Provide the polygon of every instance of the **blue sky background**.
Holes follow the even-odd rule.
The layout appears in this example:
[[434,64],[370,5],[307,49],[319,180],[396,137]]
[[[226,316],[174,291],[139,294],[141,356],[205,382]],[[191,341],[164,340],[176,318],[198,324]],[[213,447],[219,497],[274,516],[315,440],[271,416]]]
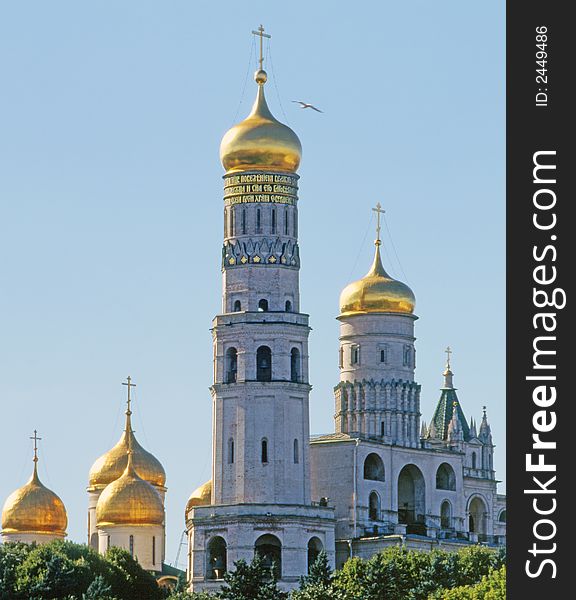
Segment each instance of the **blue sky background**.
[[[0,3],[0,503],[30,475],[33,428],[42,435],[40,478],[63,498],[69,514],[69,539],[86,540],[87,474],[93,461],[116,442],[122,431],[126,375],[135,380],[134,426],[138,440],[161,460],[167,470],[167,562],[176,558],[187,495],[211,476],[211,319],[221,308],[222,185],[218,149],[222,133],[248,113],[255,94],[252,30],[262,23],[272,35],[267,98],[273,113],[296,130],[304,147],[300,186],[301,309],[311,315],[311,432],[333,431],[333,386],[338,382],[338,296],[343,287],[369,270],[375,223],[370,208],[380,201],[386,210],[384,262],[390,274],[410,284],[417,297],[417,379],[422,385],[422,418],[429,421],[440,392],[446,345],[453,347],[453,369],[464,413],[479,420],[485,403],[497,447],[495,461],[498,477],[505,480],[504,53],[504,3],[491,0],[483,2],[439,1],[310,3],[153,1],[137,0],[86,2],[57,0]],[[325,113],[299,110],[292,99],[311,101]]]

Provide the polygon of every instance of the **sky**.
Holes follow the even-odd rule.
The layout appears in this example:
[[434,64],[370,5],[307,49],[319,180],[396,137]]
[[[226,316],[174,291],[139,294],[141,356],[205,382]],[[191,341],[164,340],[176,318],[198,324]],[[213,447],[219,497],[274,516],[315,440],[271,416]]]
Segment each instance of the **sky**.
[[[184,528],[184,508],[190,492],[210,478],[212,352],[210,326],[221,305],[222,183],[218,149],[224,131],[248,114],[257,88],[251,77],[257,65],[252,31],[261,23],[272,36],[267,52],[267,100],[274,115],[297,131],[303,146],[299,198],[302,312],[310,313],[311,433],[333,432],[333,388],[338,381],[338,296],[346,284],[369,271],[376,223],[371,208],[379,201],[386,211],[383,235],[385,268],[393,276],[409,284],[416,296],[417,380],[422,386],[421,417],[429,422],[441,388],[446,346],[451,345],[454,379],[465,415],[479,421],[485,404],[493,433],[499,491],[505,491],[505,170],[504,3],[495,1],[428,0],[312,3],[152,1],[144,0],[0,2],[0,503],[31,474],[33,429],[41,436],[39,472],[43,482],[60,495],[68,510],[70,540],[86,541],[88,471],[93,461],[116,443],[123,428],[127,375],[135,382],[133,423],[137,439],[163,463],[167,473],[167,563],[174,563]],[[311,102],[324,111],[301,110],[292,100]]]

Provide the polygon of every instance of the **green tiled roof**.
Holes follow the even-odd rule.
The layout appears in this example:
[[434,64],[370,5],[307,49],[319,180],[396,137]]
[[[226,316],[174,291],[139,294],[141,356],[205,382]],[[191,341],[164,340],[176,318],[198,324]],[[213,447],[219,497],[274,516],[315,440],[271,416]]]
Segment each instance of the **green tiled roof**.
[[443,388],[432,421],[436,430],[437,436],[444,440],[447,438],[448,426],[452,419],[454,407],[454,403],[456,403],[456,409],[462,428],[464,435],[464,440],[469,442],[470,436],[470,429],[465,416],[459,403],[455,388]]

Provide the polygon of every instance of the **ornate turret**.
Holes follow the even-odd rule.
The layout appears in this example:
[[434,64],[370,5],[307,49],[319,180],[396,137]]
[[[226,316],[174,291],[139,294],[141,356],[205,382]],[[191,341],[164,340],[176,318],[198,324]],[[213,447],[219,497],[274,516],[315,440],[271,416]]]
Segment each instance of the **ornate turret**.
[[14,491],[6,500],[2,512],[2,536],[5,541],[15,541],[43,543],[66,536],[67,520],[66,510],[62,501],[55,493],[43,485],[39,478],[37,468],[38,458],[37,441],[41,439],[36,436],[38,432],[34,431],[34,456],[33,461],[34,465],[32,476],[24,486]]

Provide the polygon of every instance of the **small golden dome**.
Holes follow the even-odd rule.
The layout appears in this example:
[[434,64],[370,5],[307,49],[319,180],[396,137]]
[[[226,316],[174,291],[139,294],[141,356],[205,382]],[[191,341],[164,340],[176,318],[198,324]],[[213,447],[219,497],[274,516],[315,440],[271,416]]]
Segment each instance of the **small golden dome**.
[[164,509],[162,500],[156,489],[149,483],[140,477],[135,470],[132,459],[130,458],[124,471],[120,478],[108,485],[101,494],[96,507],[96,520],[98,525],[162,525],[164,521]]
[[33,473],[29,481],[22,487],[13,492],[7,499],[2,510],[2,533],[6,534],[17,533],[33,533],[50,534],[65,537],[67,525],[67,514],[62,500],[53,492],[44,486],[39,480],[35,462]]
[[380,255],[380,241],[377,240],[374,260],[370,271],[360,280],[350,283],[342,292],[340,296],[340,312],[342,316],[361,314],[387,312],[412,314],[415,307],[415,297],[411,289],[405,284],[390,277],[383,268]]
[[207,506],[211,505],[212,487],[212,482],[213,481],[209,480],[194,491],[189,498],[186,507],[186,513],[192,508],[199,506]]
[[128,460],[127,455],[130,444],[132,449],[134,467],[141,478],[153,485],[163,488],[166,482],[166,476],[164,468],[158,460],[141,446],[136,439],[132,430],[130,417],[131,412],[127,410],[126,428],[117,444],[110,450],[95,461],[89,472],[89,489],[95,489],[102,488],[121,477],[126,468]]
[[300,164],[302,149],[300,141],[292,129],[276,120],[270,111],[265,100],[264,87],[267,78],[266,71],[260,70],[255,73],[255,79],[258,85],[258,93],[251,112],[246,119],[232,127],[223,137],[220,148],[220,157],[226,172],[249,171],[253,170],[264,171],[296,172]]

